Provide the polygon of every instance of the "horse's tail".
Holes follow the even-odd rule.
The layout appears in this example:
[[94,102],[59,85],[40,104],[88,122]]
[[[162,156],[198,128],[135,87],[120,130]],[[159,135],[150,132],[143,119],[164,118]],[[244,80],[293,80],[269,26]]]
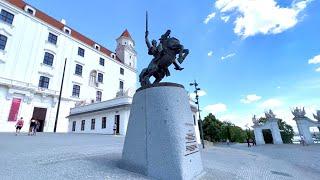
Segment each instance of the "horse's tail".
[[147,71],[147,68],[144,68],[141,72],[139,76],[139,82],[143,82],[142,81]]

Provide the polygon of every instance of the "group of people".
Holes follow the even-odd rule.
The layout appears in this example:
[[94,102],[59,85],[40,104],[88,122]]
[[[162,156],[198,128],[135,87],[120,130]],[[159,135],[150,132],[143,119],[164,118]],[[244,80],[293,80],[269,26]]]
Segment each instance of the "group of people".
[[[255,139],[251,139],[247,138],[246,141],[247,139],[247,143],[248,147],[255,146],[256,146],[256,142]],[[252,142],[252,146],[251,144]]]
[[[36,135],[36,133],[40,126],[40,122],[36,120],[33,118],[31,118],[30,123],[28,134],[29,136],[32,135],[30,136]],[[16,132],[15,136],[16,135],[20,134],[20,132],[24,124],[24,121],[22,116],[17,122],[15,126],[16,128]]]

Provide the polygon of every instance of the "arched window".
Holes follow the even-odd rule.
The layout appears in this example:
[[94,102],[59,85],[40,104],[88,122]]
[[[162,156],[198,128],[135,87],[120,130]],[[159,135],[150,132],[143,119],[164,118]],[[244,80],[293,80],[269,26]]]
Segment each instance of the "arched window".
[[92,71],[91,71],[89,79],[89,86],[95,86],[93,87],[97,86],[96,78],[97,76],[97,72],[98,71],[94,70]]

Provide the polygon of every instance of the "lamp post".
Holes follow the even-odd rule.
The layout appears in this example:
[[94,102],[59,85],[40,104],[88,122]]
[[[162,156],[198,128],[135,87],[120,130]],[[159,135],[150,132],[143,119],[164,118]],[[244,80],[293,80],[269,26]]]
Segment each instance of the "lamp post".
[[60,105],[62,93],[63,86],[65,73],[66,65],[67,61],[67,57],[65,60],[63,72],[62,77],[60,90],[58,102],[58,106],[57,108],[55,121],[54,128],[54,133],[56,133],[58,119],[59,115]]
[[196,80],[192,83],[190,83],[190,86],[194,86],[195,87],[195,91],[194,92],[196,95],[195,99],[196,99],[195,105],[196,103],[197,105],[198,114],[199,116],[198,125],[200,128],[200,134],[201,142],[204,150],[205,147],[204,144],[203,130],[203,126],[200,113],[199,100],[198,90],[199,92],[200,88],[198,88],[198,86],[199,85],[196,81]]

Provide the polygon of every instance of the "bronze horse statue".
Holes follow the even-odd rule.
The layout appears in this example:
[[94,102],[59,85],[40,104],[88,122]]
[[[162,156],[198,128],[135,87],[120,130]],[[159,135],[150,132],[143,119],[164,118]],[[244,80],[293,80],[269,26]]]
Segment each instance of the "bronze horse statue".
[[152,76],[156,79],[152,84],[158,83],[166,76],[170,76],[170,71],[169,73],[168,67],[172,64],[174,64],[176,70],[184,70],[176,63],[176,55],[178,55],[178,62],[181,64],[185,59],[189,53],[189,50],[184,48],[178,39],[170,36],[171,31],[169,29],[166,33],[161,36],[159,45],[157,45],[157,41],[153,40],[151,45],[148,39],[148,32],[147,30],[145,38],[147,46],[149,51],[148,54],[154,56],[153,60],[150,62],[148,67],[143,69],[139,76],[139,81],[142,87],[146,86],[151,85],[150,79]]

